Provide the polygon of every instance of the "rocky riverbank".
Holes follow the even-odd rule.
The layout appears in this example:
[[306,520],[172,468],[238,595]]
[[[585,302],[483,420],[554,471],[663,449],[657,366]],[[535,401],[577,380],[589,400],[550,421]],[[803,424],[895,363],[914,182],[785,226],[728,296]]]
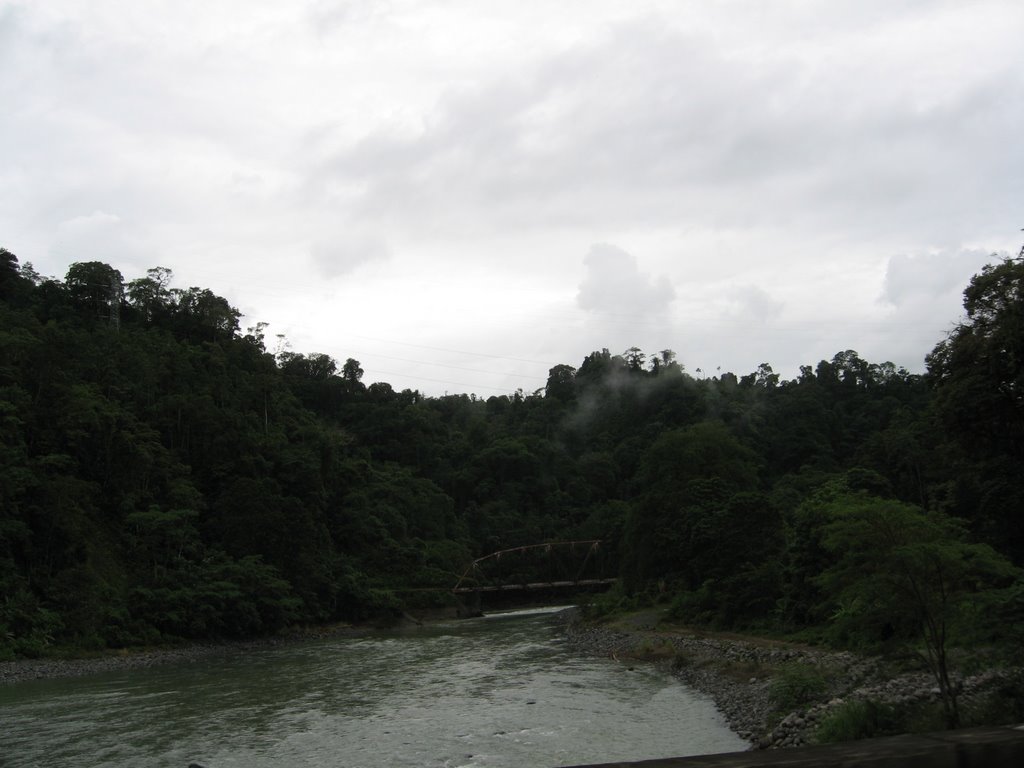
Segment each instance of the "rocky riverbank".
[[[940,700],[932,676],[919,672],[888,673],[880,659],[771,641],[680,631],[659,631],[654,628],[655,619],[648,617],[647,622],[634,620],[634,628],[594,626],[570,619],[565,626],[568,642],[580,652],[609,656],[627,664],[644,659],[666,664],[682,682],[712,698],[736,734],[750,742],[753,749],[782,748],[813,743],[817,729],[828,716],[847,702],[858,700],[905,708]],[[998,686],[1024,678],[1024,668],[988,670],[959,680],[961,710],[980,709]],[[800,675],[817,682],[805,691],[791,689],[799,687]]]

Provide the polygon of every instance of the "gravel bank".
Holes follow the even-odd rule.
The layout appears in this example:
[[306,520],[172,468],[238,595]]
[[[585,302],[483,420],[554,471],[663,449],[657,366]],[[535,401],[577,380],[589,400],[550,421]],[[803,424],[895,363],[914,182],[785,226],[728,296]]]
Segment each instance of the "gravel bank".
[[[927,673],[909,673],[890,678],[883,674],[879,660],[854,654],[737,639],[654,631],[653,625],[630,630],[590,626],[570,619],[565,628],[568,641],[578,652],[609,656],[624,661],[632,659],[656,660],[669,666],[683,683],[711,697],[735,733],[751,743],[751,749],[781,748],[809,744],[818,725],[834,709],[849,700],[861,699],[897,705],[906,705],[940,699],[933,679]],[[772,698],[772,674],[792,663],[816,668],[827,681],[827,690],[807,707],[779,714]],[[991,670],[961,679],[961,710],[980,701],[1001,682],[1024,675],[1024,667],[1002,670]]]
[[0,684],[11,684],[37,679],[68,678],[113,671],[143,669],[170,663],[185,664],[220,653],[227,653],[229,646],[189,646],[178,649],[165,649],[149,651],[140,651],[82,659],[37,659],[0,662]]

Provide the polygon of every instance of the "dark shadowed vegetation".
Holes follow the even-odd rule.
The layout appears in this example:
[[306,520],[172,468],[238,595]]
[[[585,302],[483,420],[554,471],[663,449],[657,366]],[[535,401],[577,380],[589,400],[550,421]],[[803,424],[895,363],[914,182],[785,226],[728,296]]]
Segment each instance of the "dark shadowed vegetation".
[[604,563],[622,580],[604,605],[667,604],[680,620],[721,628],[801,632],[808,638],[869,650],[900,648],[920,653],[944,694],[948,723],[959,716],[949,660],[955,643],[1019,650],[1024,631],[1024,589],[1017,567],[1024,563],[1024,264],[1009,259],[984,269],[965,291],[965,318],[929,355],[924,376],[844,350],[786,380],[765,363],[751,374],[693,378],[672,351],[594,351],[578,365],[555,365],[543,391],[485,398],[468,395],[433,397],[364,380],[358,360],[266,350],[262,324],[243,331],[238,311],[207,289],[174,287],[171,271],[160,267],[127,282],[117,270],[98,262],[72,264],[63,280],[42,278],[7,251],[0,253],[0,657],[267,634],[293,625],[363,619],[442,599],[470,559],[500,549],[554,540],[602,538]]

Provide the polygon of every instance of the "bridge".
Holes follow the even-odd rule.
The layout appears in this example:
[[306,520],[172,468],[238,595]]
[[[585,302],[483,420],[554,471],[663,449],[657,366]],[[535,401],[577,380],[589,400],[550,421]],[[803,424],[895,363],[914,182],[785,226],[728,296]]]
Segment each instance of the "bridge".
[[609,585],[618,580],[603,573],[602,540],[571,540],[519,546],[497,551],[476,559],[467,565],[451,591],[456,595],[472,595],[478,600],[481,593],[496,593],[567,588],[587,589]]

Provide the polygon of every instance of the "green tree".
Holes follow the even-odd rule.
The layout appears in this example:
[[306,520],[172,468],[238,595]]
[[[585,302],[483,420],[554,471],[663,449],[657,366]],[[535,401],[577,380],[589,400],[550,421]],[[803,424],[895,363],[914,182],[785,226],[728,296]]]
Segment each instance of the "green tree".
[[717,531],[721,520],[732,516],[725,513],[734,494],[754,490],[757,485],[756,455],[736,440],[721,423],[702,422],[683,430],[671,430],[660,435],[645,453],[638,473],[643,492],[634,502],[624,531],[623,572],[628,588],[641,590],[653,581],[678,580],[682,588],[692,590],[714,575],[711,571],[719,557],[718,550],[733,545]]
[[342,368],[342,379],[353,384],[360,382],[364,374],[364,372],[359,362],[352,358],[347,358]]
[[[1024,499],[1024,312],[1024,260],[1017,258],[986,266],[971,281],[964,293],[965,319],[926,358],[929,378],[935,391],[935,408],[946,430],[973,465],[972,471],[976,476],[972,483],[979,498],[973,509],[965,510],[988,539],[1012,555],[1020,565],[1024,560],[1024,522],[1016,504],[1003,504],[1002,499]],[[998,494],[988,494],[984,488],[998,488]]]
[[622,353],[622,357],[625,361],[628,368],[631,372],[637,373],[642,372],[646,356],[639,347],[633,346]]
[[184,290],[175,289],[170,292],[175,304],[176,325],[189,339],[202,340],[230,339],[238,332],[241,313],[224,298],[216,295],[209,290],[191,287]]
[[137,312],[141,319],[149,321],[167,314],[171,303],[171,292],[169,287],[173,274],[171,270],[163,267],[157,267],[147,270],[146,278],[139,278],[129,282],[126,289],[129,305]]
[[17,257],[6,249],[0,247],[0,299],[14,305],[19,305],[28,294],[33,284],[25,275],[26,268],[31,269],[30,263],[20,267]]
[[550,368],[545,388],[545,396],[564,402],[569,402],[575,399],[576,393],[575,381],[576,369],[568,365],[558,365]]
[[112,317],[123,298],[124,282],[122,274],[117,270],[103,262],[75,262],[69,267],[65,279],[65,288],[74,303],[96,318],[107,320]]
[[1024,260],[1007,259],[996,265],[986,265],[980,274],[974,276],[964,294],[965,321],[956,327],[927,357],[928,371],[937,392],[937,405],[947,424],[967,446],[991,452],[1006,452],[1024,459]]
[[994,587],[1012,582],[1016,574],[1009,562],[987,545],[969,543],[962,522],[939,513],[927,513],[914,506],[861,494],[844,496],[831,503],[822,541],[825,548],[836,560],[819,578],[832,608],[831,622],[843,635],[876,644],[890,634],[893,641],[918,640],[923,648],[921,655],[939,687],[948,727],[955,728],[959,725],[958,687],[951,677],[949,647],[958,625],[977,596]]

